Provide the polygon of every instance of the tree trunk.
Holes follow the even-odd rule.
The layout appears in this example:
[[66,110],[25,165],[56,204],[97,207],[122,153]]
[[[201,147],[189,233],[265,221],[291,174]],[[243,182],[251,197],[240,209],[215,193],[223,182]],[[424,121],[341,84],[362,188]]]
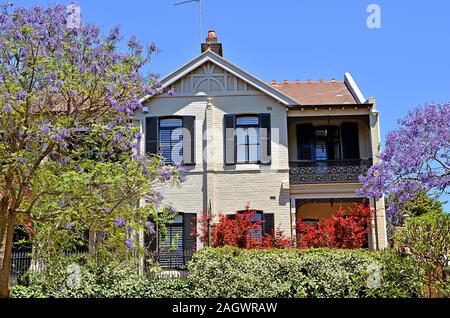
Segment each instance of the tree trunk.
[[14,232],[16,223],[16,217],[14,213],[8,213],[8,221],[6,235],[6,239],[5,250],[2,264],[2,268],[0,270],[0,298],[9,298],[10,296],[9,284],[10,268],[10,264],[12,252],[14,236]]
[[6,240],[7,218],[8,212],[9,199],[7,196],[3,196],[0,202],[0,269],[3,262]]

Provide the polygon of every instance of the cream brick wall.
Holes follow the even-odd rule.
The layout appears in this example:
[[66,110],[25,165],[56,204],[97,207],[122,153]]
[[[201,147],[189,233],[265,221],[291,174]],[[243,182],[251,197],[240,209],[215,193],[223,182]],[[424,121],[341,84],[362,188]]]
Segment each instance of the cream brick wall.
[[[195,126],[195,143],[196,165],[189,168],[186,181],[180,188],[165,186],[158,189],[165,198],[164,202],[173,206],[179,211],[189,213],[199,213],[211,206],[213,213],[233,213],[243,209],[248,202],[253,209],[275,214],[275,226],[280,228],[289,236],[294,234],[293,226],[295,222],[295,208],[291,206],[297,195],[314,195],[319,194],[325,197],[350,197],[355,195],[355,191],[360,185],[344,185],[296,186],[286,187],[289,183],[289,148],[295,159],[295,140],[288,140],[287,116],[297,117],[335,115],[367,115],[371,112],[365,107],[355,110],[335,110],[331,115],[329,111],[291,111],[287,114],[287,108],[271,98],[256,91],[245,91],[247,92],[203,94],[196,96],[160,96],[152,98],[145,106],[149,107],[149,113],[135,115],[142,123],[142,131],[145,132],[145,117],[156,116],[187,115],[196,117]],[[272,165],[246,165],[224,166],[224,136],[223,119],[225,114],[258,114],[270,112],[272,129]],[[379,131],[378,122],[372,114],[369,128],[366,124],[361,124],[360,144],[363,155],[368,158],[379,153]],[[384,200],[378,200],[377,205],[377,233],[378,247],[386,247],[386,239],[384,213]],[[145,150],[145,137],[141,145],[141,152]],[[295,138],[295,133],[290,132],[290,136]],[[370,141],[366,138],[370,134]]]
[[[167,186],[156,188],[164,196],[164,203],[172,205],[181,212],[198,213],[207,209],[210,203],[213,213],[234,213],[245,208],[248,202],[252,208],[275,214],[275,225],[280,227],[290,236],[290,209],[289,192],[282,191],[282,183],[289,183],[289,174],[286,107],[258,92],[254,91],[244,94],[232,95],[167,97],[162,96],[151,99],[145,106],[149,107],[149,113],[136,115],[143,125],[142,131],[145,132],[145,117],[157,116],[184,115],[195,116],[195,142],[196,163],[195,167],[190,167],[186,180],[180,188]],[[224,166],[224,133],[223,122],[225,114],[258,114],[261,113],[270,113],[272,130],[272,165],[246,165]],[[145,137],[141,145],[141,151],[145,151]]]

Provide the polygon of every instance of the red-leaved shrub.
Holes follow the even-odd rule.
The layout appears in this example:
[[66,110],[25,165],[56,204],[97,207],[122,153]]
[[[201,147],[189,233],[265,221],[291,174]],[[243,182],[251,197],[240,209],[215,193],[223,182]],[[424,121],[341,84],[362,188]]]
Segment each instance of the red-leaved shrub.
[[260,230],[264,222],[258,221],[252,221],[256,211],[249,210],[236,214],[233,219],[226,215],[222,214],[218,215],[219,221],[217,222],[213,222],[214,217],[209,216],[205,213],[203,213],[201,218],[197,220],[200,225],[200,234],[197,234],[204,245],[208,245],[208,232],[211,232],[211,246],[213,247],[232,246],[240,248],[254,248],[259,246],[263,243],[261,238],[253,237],[252,234]]
[[306,224],[300,219],[297,220],[297,244],[299,248],[316,248],[325,247],[349,249],[363,248],[367,243],[368,228],[372,219],[373,213],[373,208],[361,204],[353,208],[349,208],[348,211],[340,209],[330,218],[322,219],[316,227],[310,224]]

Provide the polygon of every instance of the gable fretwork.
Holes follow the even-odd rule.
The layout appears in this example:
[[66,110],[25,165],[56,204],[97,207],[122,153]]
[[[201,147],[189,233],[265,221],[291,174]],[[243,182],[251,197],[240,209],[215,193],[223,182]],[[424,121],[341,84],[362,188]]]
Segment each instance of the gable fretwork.
[[192,72],[176,82],[172,87],[176,93],[186,95],[194,95],[201,92],[206,93],[235,92],[255,91],[257,90],[239,78],[229,73],[220,67],[212,63],[209,62],[202,65]]

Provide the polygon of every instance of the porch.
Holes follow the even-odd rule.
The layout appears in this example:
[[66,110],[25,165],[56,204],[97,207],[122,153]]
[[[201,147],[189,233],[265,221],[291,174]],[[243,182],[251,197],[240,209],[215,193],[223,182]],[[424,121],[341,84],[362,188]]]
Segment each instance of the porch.
[[368,115],[351,115],[349,116],[299,117],[288,117],[288,123],[290,174],[290,185],[359,183],[359,176],[364,175],[373,164],[371,133]]

